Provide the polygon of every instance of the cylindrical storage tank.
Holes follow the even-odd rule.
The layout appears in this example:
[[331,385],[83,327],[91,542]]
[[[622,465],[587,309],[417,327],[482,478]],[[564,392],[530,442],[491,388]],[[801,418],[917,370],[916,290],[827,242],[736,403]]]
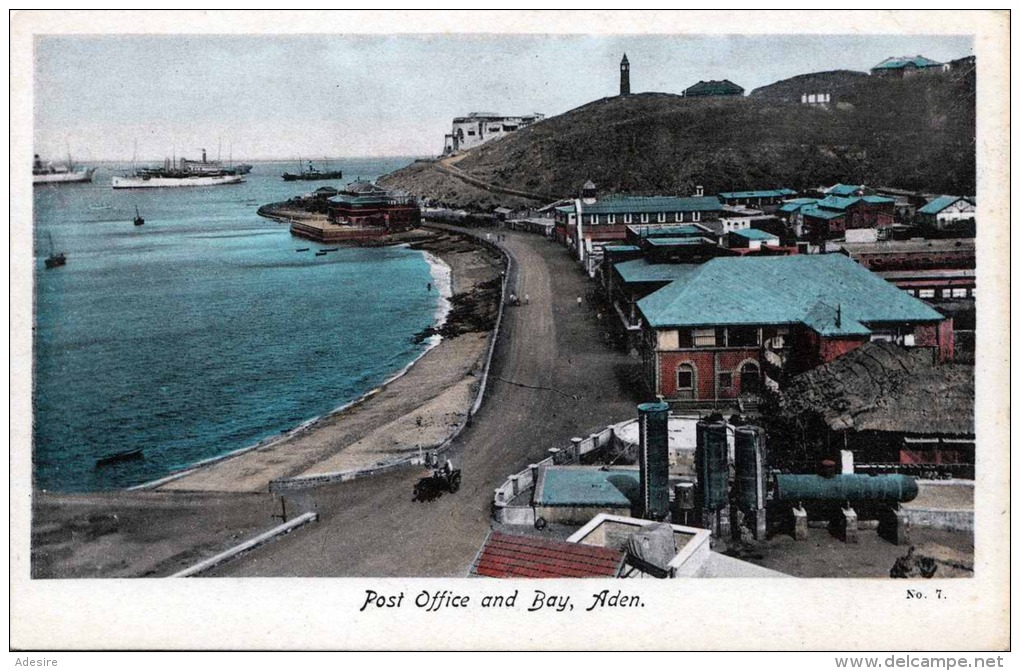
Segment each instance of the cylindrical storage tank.
[[701,508],[709,510],[720,510],[728,504],[727,425],[723,422],[712,422],[700,421],[696,426],[697,443],[695,457],[695,463]]
[[664,402],[639,404],[639,452],[641,517],[646,519],[663,520],[669,516],[669,490],[668,425],[669,405]]
[[745,425],[735,429],[735,480],[738,504],[743,511],[759,510],[765,507],[764,430],[756,426]]
[[811,474],[780,474],[775,477],[776,500],[795,501],[875,502],[907,502],[916,498],[918,491],[916,479],[910,476],[896,474],[888,475],[877,475],[843,474],[827,477]]
[[682,482],[675,485],[674,490],[677,508],[681,510],[689,511],[695,509],[695,490],[694,483],[688,482]]

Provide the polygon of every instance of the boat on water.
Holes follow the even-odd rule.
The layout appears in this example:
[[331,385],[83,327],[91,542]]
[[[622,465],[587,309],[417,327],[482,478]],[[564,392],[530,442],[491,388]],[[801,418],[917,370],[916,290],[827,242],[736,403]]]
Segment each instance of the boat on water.
[[315,256],[325,256],[328,252],[324,250],[320,250],[315,252]]
[[51,163],[44,163],[37,153],[34,157],[32,176],[34,185],[43,184],[83,183],[92,181],[96,168],[76,166],[69,157],[66,165],[55,165]]
[[132,461],[144,459],[144,454],[141,448],[129,450],[104,456],[97,459],[95,465],[98,468],[128,461]]
[[135,206],[136,214],[133,221],[135,226],[140,226],[144,225],[145,221],[140,215],[137,206]]
[[306,247],[304,248],[298,248],[294,251],[299,252],[305,252],[309,251],[310,248]]
[[66,254],[63,252],[55,252],[53,242],[52,235],[48,233],[48,255],[45,261],[45,267],[48,269],[65,265],[67,260]]
[[282,176],[283,180],[288,181],[308,181],[332,179],[341,179],[343,175],[342,170],[328,171],[322,171],[316,168],[310,160],[306,169],[300,169],[297,173],[284,172]]
[[339,250],[339,247],[333,247],[329,248],[322,248],[322,250],[320,251],[327,252],[335,252]]
[[136,188],[157,188],[180,187],[213,186],[235,184],[244,182],[242,175],[235,169],[223,166],[219,161],[207,161],[205,150],[203,148],[201,161],[194,161],[183,158],[178,162],[167,158],[163,166],[152,168],[142,168],[129,175],[113,177],[111,183],[113,189]]

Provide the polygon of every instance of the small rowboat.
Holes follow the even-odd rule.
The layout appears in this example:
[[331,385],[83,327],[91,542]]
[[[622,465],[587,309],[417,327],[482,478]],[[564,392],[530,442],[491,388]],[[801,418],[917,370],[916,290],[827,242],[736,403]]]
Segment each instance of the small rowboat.
[[139,448],[101,457],[96,460],[96,468],[104,467],[122,462],[140,460],[145,458],[142,449]]

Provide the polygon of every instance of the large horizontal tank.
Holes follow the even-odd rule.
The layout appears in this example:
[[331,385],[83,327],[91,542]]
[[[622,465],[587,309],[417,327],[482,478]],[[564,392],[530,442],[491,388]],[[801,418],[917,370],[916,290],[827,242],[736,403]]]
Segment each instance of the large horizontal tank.
[[775,500],[791,501],[882,502],[907,502],[913,500],[918,495],[918,486],[915,478],[899,474],[881,475],[842,474],[829,477],[812,474],[780,474],[775,477]]

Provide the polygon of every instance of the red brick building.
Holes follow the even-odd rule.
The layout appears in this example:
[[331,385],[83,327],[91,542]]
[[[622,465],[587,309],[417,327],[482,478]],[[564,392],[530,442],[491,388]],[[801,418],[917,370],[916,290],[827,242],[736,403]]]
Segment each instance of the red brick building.
[[328,200],[328,218],[331,223],[356,227],[384,229],[388,232],[407,230],[417,227],[421,220],[420,209],[416,200],[412,196],[393,193],[370,182],[359,180],[347,185],[335,196]]
[[756,400],[764,386],[777,390],[785,378],[835,359],[870,341],[886,341],[930,350],[935,361],[953,360],[953,321],[841,255],[775,256],[771,257],[718,258],[699,266],[697,270],[637,302],[643,325],[642,346],[646,380],[653,393],[681,406],[712,407],[733,405],[739,399]]

